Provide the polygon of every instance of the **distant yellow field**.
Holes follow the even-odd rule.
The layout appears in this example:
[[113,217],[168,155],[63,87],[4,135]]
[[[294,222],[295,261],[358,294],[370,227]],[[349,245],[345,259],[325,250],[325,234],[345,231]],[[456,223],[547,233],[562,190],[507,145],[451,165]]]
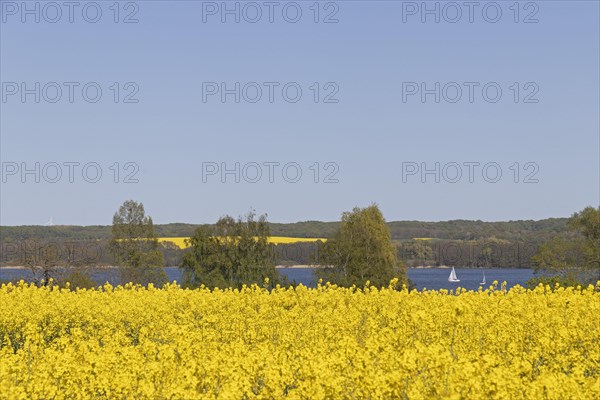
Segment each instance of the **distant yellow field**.
[[[269,243],[278,244],[286,244],[300,242],[311,242],[322,241],[324,242],[328,239],[322,238],[302,238],[292,237],[271,236],[269,239]],[[158,238],[159,242],[172,242],[180,248],[184,248],[188,247],[184,241],[189,238],[185,237],[165,237],[163,238]]]
[[269,238],[269,243],[279,244],[283,244],[301,242],[315,242],[320,240],[324,242],[328,239],[322,238],[303,238],[289,237],[273,236]]
[[185,240],[189,238],[185,237],[167,237],[165,238],[158,238],[159,242],[172,242],[180,248],[184,248],[188,247],[185,242]]
[[427,241],[425,240],[430,240],[433,238],[413,238],[413,240],[422,240]]

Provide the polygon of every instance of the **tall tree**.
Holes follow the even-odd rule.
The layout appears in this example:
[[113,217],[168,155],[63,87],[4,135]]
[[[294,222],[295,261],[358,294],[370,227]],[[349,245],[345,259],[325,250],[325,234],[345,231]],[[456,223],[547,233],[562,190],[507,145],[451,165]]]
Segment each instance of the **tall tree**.
[[573,230],[580,232],[584,237],[586,249],[585,253],[586,263],[586,267],[591,270],[598,272],[600,279],[600,206],[597,208],[587,207],[580,212],[574,214],[569,222],[568,226]]
[[273,252],[268,242],[270,231],[265,214],[256,219],[255,211],[250,211],[243,220],[241,217],[236,220],[230,216],[221,217],[213,227],[199,227],[188,241],[191,250],[183,256],[182,266],[185,285],[193,286],[203,284],[210,287],[238,287],[243,284],[262,283],[266,277],[273,284],[279,282],[279,275],[275,269]]
[[167,278],[163,268],[163,256],[159,248],[158,238],[155,233],[152,218],[146,215],[143,204],[132,200],[126,200],[113,217],[111,248],[116,262],[121,270],[121,282],[126,283],[131,282],[146,285],[150,283],[157,285],[165,283]]
[[391,240],[390,231],[377,205],[374,204],[365,208],[354,208],[352,212],[345,212],[342,216],[340,228],[323,246],[320,264],[327,267],[317,270],[317,274],[325,280],[345,286],[354,285],[363,285],[367,280],[376,286],[387,286],[393,278],[398,278],[400,283],[407,283],[405,266],[398,260],[396,247]]
[[536,271],[549,272],[570,279],[576,279],[583,282],[600,279],[600,208],[586,207],[585,209],[573,215],[567,225],[569,230],[565,234],[553,238],[540,246],[537,252],[532,258]]

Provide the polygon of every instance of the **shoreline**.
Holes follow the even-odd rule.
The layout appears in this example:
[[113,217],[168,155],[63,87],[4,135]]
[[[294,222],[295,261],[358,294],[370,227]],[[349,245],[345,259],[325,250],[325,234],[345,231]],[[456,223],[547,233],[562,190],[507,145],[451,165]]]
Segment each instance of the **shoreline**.
[[[321,268],[321,266],[313,265],[276,265],[275,268],[278,269],[286,268],[293,269],[301,269],[305,268],[308,269],[312,269]],[[25,270],[30,270],[32,267],[22,266],[10,266],[4,265],[6,266],[0,266],[0,270],[4,269]],[[83,268],[104,269],[118,269],[118,266],[83,266],[81,267],[72,267],[75,268]],[[179,268],[179,266],[174,265],[172,266],[166,266],[162,268]],[[58,269],[63,268],[70,268],[65,266],[57,266]],[[33,268],[41,268],[37,266]]]
[[[274,269],[314,269],[325,268],[325,267],[318,265],[300,264],[295,265],[276,265]],[[474,267],[456,266],[453,268],[460,269],[479,269],[483,270],[488,269],[524,269],[519,267],[502,268],[496,267]],[[421,266],[407,267],[407,269],[449,269],[453,267],[447,266]],[[106,269],[108,270],[113,269],[118,269],[118,266],[85,266],[81,267],[73,267],[76,268],[89,268],[101,270]],[[0,270],[4,269],[23,270],[30,270],[32,267],[22,266],[0,266]],[[168,266],[162,268],[179,268],[179,266]],[[57,267],[58,268],[69,268],[64,266]]]

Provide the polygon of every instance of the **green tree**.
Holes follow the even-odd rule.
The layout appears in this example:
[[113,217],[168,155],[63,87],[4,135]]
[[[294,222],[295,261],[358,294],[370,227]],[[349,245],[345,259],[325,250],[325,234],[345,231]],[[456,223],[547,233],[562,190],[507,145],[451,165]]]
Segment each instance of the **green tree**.
[[467,257],[472,259],[471,265],[486,268],[493,268],[497,266],[502,266],[506,265],[505,259],[508,258],[509,249],[511,245],[511,242],[491,236],[490,238],[483,240],[479,240],[475,241],[473,249],[467,249],[466,254],[473,252],[473,257],[469,256]]
[[160,285],[166,282],[167,278],[163,268],[163,256],[159,248],[159,243],[156,235],[151,217],[146,216],[143,204],[132,200],[126,200],[113,217],[112,236],[110,244],[116,263],[120,268],[122,283],[132,282],[144,285],[151,283]]
[[600,279],[600,208],[587,207],[580,212],[573,214],[567,225],[569,231],[560,236],[555,237],[541,245],[537,252],[532,258],[536,272],[544,272],[554,274],[572,280],[576,279],[582,282]]
[[427,244],[425,240],[413,240],[401,244],[400,248],[401,252],[401,258],[403,258],[409,266],[427,265],[435,262],[434,255],[432,247]]
[[68,282],[70,290],[74,290],[78,288],[82,288],[88,289],[93,288],[97,286],[93,280],[91,276],[91,272],[84,268],[72,268],[61,278],[55,283],[61,287],[66,287]]
[[407,283],[405,266],[397,259],[397,250],[391,239],[390,231],[377,205],[374,204],[365,208],[354,208],[352,212],[343,213],[340,228],[323,246],[320,263],[325,268],[317,269],[317,275],[325,280],[342,286],[363,285],[367,281],[376,286],[387,286],[393,278],[398,278],[400,284]]
[[597,273],[600,279],[600,208],[587,207],[580,212],[573,215],[568,225],[571,229],[579,232],[583,235],[586,249],[585,252],[586,268]]
[[275,268],[273,252],[268,242],[270,234],[269,226],[265,214],[257,218],[253,210],[243,218],[236,220],[230,216],[221,217],[213,227],[202,226],[196,229],[195,234],[187,241],[191,248],[183,257],[182,265],[184,284],[188,286],[196,286],[203,284],[209,287],[239,287],[243,284],[262,284],[267,277],[272,284],[279,282],[279,276]]
[[159,248],[163,255],[164,263],[165,266],[177,266],[181,265],[183,251],[178,245],[171,241],[161,241],[159,244]]

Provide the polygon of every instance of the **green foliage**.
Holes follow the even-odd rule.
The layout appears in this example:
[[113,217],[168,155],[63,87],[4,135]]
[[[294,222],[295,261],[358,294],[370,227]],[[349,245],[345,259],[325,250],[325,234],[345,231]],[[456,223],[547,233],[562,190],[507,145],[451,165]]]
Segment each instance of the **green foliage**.
[[[541,242],[546,240],[566,229],[568,218],[552,218],[537,221],[527,220],[500,222],[493,222],[458,220],[435,222],[409,221],[396,221],[388,222],[392,238],[396,240],[407,240],[423,237],[450,240],[482,240],[494,237],[511,241],[516,239]],[[96,239],[109,239],[111,235],[111,226],[76,226],[57,225],[53,226],[0,226],[0,240],[7,241],[16,241],[28,238],[37,239],[91,240]],[[330,237],[340,228],[340,222],[305,221],[293,223],[269,223],[272,236],[305,237]],[[200,225],[180,223],[170,223],[172,224],[154,225],[157,237],[190,237]]]
[[580,212],[573,214],[567,225],[572,229],[580,231],[587,240],[599,242],[600,238],[600,206],[596,209],[592,207],[587,207]]
[[[533,268],[531,257],[543,243],[567,230],[568,218],[552,218],[538,221],[527,220],[502,222],[491,222],[459,220],[436,222],[404,221],[387,222],[392,239],[397,241],[399,257],[408,265],[440,265],[497,268]],[[111,237],[111,226],[13,226],[0,228],[0,260],[3,265],[24,265],[24,260],[29,252],[24,245],[24,240],[49,241],[59,244],[63,253],[72,245],[77,252],[72,258],[80,259],[79,264],[90,265],[116,265],[115,261],[106,245]],[[307,237],[331,237],[341,227],[341,222],[304,221],[295,223],[268,223],[272,236]],[[319,245],[314,243],[279,244],[273,249],[276,263],[288,265],[318,263],[320,258]],[[199,226],[213,230],[216,225],[198,225],[179,223],[153,225],[157,237],[191,237]],[[157,248],[163,253],[164,265],[168,266],[181,265],[183,256],[187,251],[164,243]],[[412,238],[433,238],[426,241],[413,241]],[[589,256],[590,260],[598,260],[597,251],[595,257]],[[588,217],[582,221],[598,221]],[[587,216],[591,211],[586,211],[582,216]]]
[[268,242],[269,233],[269,226],[266,220],[266,215],[261,215],[257,220],[253,211],[248,213],[244,219],[240,218],[236,220],[229,216],[222,217],[213,227],[200,226],[189,240],[191,248],[183,257],[182,265],[184,284],[188,286],[197,286],[203,284],[209,287],[239,287],[244,284],[262,284],[265,278],[269,278],[272,285],[280,281],[275,267],[272,250]]
[[399,249],[399,257],[406,262],[408,266],[412,267],[424,265],[430,265],[435,264],[434,249],[426,241],[418,240],[412,240],[400,244]]
[[285,243],[274,245],[272,245],[273,257],[275,258],[277,265],[284,265],[288,266],[293,265],[298,265],[319,264],[319,253],[323,245],[322,241],[318,241],[314,242],[307,242]]
[[585,242],[580,238],[567,238],[558,236],[541,245],[537,253],[532,258],[538,271],[546,271],[558,273],[572,269],[576,270],[584,268],[586,261],[585,253],[586,249]]
[[354,208],[352,212],[343,213],[340,229],[323,245],[321,264],[328,267],[317,270],[317,274],[326,281],[345,286],[357,285],[362,286],[367,280],[373,285],[381,287],[389,285],[390,280],[396,277],[400,279],[400,284],[406,283],[406,277],[404,265],[397,259],[396,247],[391,240],[391,236],[382,214],[377,205],[372,205],[366,208]]
[[163,256],[159,248],[158,240],[154,230],[152,219],[145,215],[144,204],[131,200],[126,200],[113,217],[112,234],[110,246],[117,264],[121,269],[121,279],[122,283],[132,282],[144,285],[151,283],[155,285],[160,285],[166,282],[167,278],[162,268],[164,263]]
[[449,240],[435,239],[424,241],[418,241],[422,247],[427,246],[431,250],[427,252],[432,254],[431,259],[422,259],[414,252],[412,241],[399,243],[399,253],[401,259],[411,266],[422,265],[439,266],[439,265],[475,268],[531,268],[531,258],[536,252],[541,243],[530,241],[517,240],[511,241],[492,237],[484,240]]
[[526,288],[533,289],[539,285],[539,284],[548,285],[552,288],[555,288],[557,284],[560,287],[576,287],[582,284],[576,278],[572,277],[563,276],[557,275],[552,276],[542,276],[534,277],[530,279],[526,282]]
[[587,207],[580,212],[573,215],[569,223],[569,227],[573,230],[580,232],[584,238],[586,248],[585,255],[587,269],[598,272],[600,278],[600,208]]
[[162,252],[164,260],[164,266],[177,266],[181,265],[184,250],[180,249],[176,244],[170,241],[161,241],[159,244],[159,250]]
[[575,213],[568,222],[569,231],[560,236],[555,237],[543,244],[532,258],[536,272],[549,273],[581,282],[592,282],[600,278],[600,208],[587,207],[579,213]]
[[60,287],[66,287],[66,284],[69,283],[69,287],[72,291],[78,288],[85,289],[89,289],[93,288],[97,286],[95,282],[93,281],[89,272],[83,269],[79,268],[73,268],[63,277],[56,281],[56,284]]

